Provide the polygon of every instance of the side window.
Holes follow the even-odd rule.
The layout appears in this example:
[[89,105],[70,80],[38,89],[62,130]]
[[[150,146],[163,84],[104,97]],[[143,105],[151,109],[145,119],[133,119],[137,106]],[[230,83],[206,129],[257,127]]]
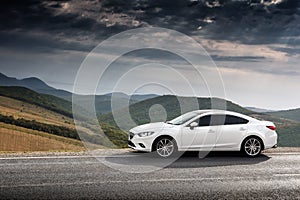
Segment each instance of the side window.
[[202,117],[199,119],[199,126],[209,126],[210,124],[211,119],[211,115],[207,115]]
[[225,124],[226,125],[242,124],[247,124],[249,121],[246,119],[239,117],[231,115],[226,115]]
[[199,126],[211,126],[224,125],[225,119],[225,115],[208,115],[201,117],[199,122]]
[[208,115],[204,116],[199,119],[199,126],[211,126],[226,125],[243,124],[247,124],[248,122],[248,120],[243,118],[231,115],[227,115],[218,114],[214,115]]
[[225,121],[225,115],[212,115],[211,121],[211,125],[213,126],[224,125]]

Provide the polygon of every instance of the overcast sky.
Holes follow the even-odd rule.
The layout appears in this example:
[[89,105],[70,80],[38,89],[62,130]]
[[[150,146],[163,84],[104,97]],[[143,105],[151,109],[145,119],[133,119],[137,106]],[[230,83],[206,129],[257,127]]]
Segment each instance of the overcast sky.
[[[37,77],[54,87],[72,91],[75,78],[78,70],[86,55],[98,44],[109,37],[126,30],[143,27],[161,27],[175,30],[183,33],[191,37],[201,44],[207,51],[216,64],[224,83],[226,98],[244,106],[252,106],[271,109],[286,109],[300,107],[300,69],[299,65],[300,57],[300,1],[296,0],[163,0],[134,0],[130,1],[112,0],[53,0],[49,1],[37,0],[1,0],[0,15],[0,72],[10,76],[19,78],[32,77]],[[125,56],[120,61],[115,63],[113,70],[121,69],[126,60],[141,59],[146,63],[151,62],[171,64],[177,65],[179,73],[185,73],[188,67],[185,61],[167,52],[153,51],[134,52]],[[170,79],[162,65],[148,65],[136,71],[144,76],[135,76],[136,80],[145,78],[145,74],[149,77],[154,76],[158,79],[168,80],[169,87],[174,88],[181,85],[180,79]],[[111,92],[113,86],[109,77],[98,92],[103,93]],[[154,87],[140,92],[161,93],[168,93]],[[126,93],[130,92],[130,81],[119,88]],[[177,91],[182,95],[192,95],[183,88]],[[196,84],[197,79],[190,81]],[[204,91],[202,96],[208,96]]]

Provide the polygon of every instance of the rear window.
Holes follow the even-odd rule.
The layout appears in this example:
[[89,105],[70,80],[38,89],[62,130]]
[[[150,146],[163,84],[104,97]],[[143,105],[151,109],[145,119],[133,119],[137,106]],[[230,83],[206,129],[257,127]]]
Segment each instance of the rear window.
[[249,121],[246,119],[239,117],[231,115],[226,115],[225,124],[226,125],[241,124],[247,124]]

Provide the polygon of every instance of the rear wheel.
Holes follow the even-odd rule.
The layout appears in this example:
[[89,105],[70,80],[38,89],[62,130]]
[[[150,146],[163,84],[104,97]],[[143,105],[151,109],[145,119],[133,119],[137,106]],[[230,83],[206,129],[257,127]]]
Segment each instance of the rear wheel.
[[155,150],[158,156],[168,158],[166,157],[171,157],[173,155],[177,152],[177,146],[175,141],[174,140],[174,139],[167,137],[163,137],[161,138],[160,138],[156,141],[154,146],[155,148]]
[[260,155],[260,154],[262,150],[263,145],[261,140],[255,137],[250,137],[246,139],[243,143],[242,147],[242,151],[249,157],[255,157],[259,155]]

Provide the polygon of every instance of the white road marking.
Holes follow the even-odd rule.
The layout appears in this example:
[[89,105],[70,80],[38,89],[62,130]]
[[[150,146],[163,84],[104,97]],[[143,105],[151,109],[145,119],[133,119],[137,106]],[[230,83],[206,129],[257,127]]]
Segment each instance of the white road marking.
[[275,176],[285,177],[296,176],[300,176],[300,174],[296,173],[295,174],[291,173],[285,173],[281,174],[275,174]]
[[273,152],[271,153],[264,153],[267,155],[300,155],[300,152]]
[[241,179],[241,177],[217,177],[219,178],[212,177],[208,177],[206,178],[182,178],[164,179],[160,179],[140,180],[124,180],[117,181],[119,180],[111,181],[100,181],[82,182],[62,183],[48,183],[34,184],[30,184],[10,185],[4,185],[0,186],[0,188],[7,188],[26,187],[38,187],[57,186],[61,185],[64,186],[69,186],[87,184],[107,184],[122,183],[131,184],[129,183],[134,183],[161,182],[168,182],[187,181],[199,181],[218,180],[232,180]]
[[82,158],[118,158],[133,157],[137,157],[137,155],[106,155],[108,156],[102,155],[104,156],[37,156],[19,157],[4,157],[0,158],[0,160],[22,160],[39,159],[65,159]]

